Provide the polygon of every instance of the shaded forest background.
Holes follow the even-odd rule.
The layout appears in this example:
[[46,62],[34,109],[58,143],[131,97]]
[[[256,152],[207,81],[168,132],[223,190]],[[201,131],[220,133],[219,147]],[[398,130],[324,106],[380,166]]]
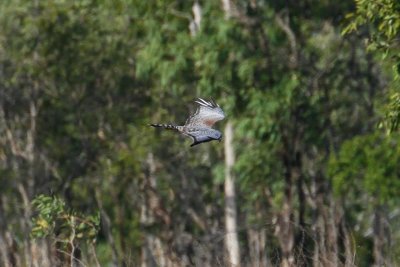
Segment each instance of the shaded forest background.
[[[128,0],[107,1],[79,0],[74,1],[52,0],[2,0],[0,6],[0,266],[6,266],[388,266],[400,266],[400,137],[397,130],[400,111],[399,79],[400,61],[400,4],[397,0],[317,1],[206,0],[200,1],[175,0],[152,1]],[[189,148],[190,141],[170,132],[162,132],[148,127],[149,122],[182,123],[195,108],[193,101],[197,97],[215,100],[224,110],[227,118],[215,126],[224,132],[224,143],[212,142]]]

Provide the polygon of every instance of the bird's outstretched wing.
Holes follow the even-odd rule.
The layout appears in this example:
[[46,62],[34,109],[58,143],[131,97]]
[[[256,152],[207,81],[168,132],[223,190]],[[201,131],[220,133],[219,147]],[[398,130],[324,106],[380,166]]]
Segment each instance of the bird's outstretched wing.
[[225,115],[221,108],[213,101],[208,102],[200,98],[199,98],[195,102],[199,104],[199,106],[195,113],[191,116],[188,119],[185,124],[185,126],[190,127],[207,127],[211,128],[216,122],[224,119]]

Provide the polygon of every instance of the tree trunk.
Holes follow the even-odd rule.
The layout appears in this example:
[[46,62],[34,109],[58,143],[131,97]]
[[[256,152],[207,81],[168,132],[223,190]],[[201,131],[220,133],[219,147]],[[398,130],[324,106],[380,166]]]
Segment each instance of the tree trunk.
[[325,191],[322,178],[320,173],[316,173],[312,180],[312,200],[315,204],[313,208],[313,215],[312,230],[314,242],[313,265],[315,267],[324,266],[324,261],[326,253],[325,244],[325,228],[323,212],[324,212],[324,195]]
[[102,229],[107,241],[111,249],[111,262],[110,266],[119,266],[119,254],[117,249],[115,240],[112,233],[111,224],[111,220],[109,216],[103,206],[102,198],[101,197],[100,190],[96,188],[95,193],[95,198],[98,208],[100,212],[101,218]]
[[249,266],[256,267],[261,267],[272,266],[267,257],[266,246],[265,247],[266,239],[266,230],[265,228],[259,229],[254,229],[250,228],[247,233],[248,237],[249,249],[249,255],[251,263],[250,262]]
[[240,266],[240,257],[238,236],[237,229],[236,197],[234,179],[233,172],[233,168],[235,160],[233,146],[233,128],[232,123],[228,121],[225,128],[225,172],[225,182],[224,186],[225,192],[225,220],[226,234],[225,241],[226,249],[228,253],[228,259],[231,266]]
[[194,36],[199,32],[201,24],[202,16],[202,12],[201,7],[198,1],[195,1],[192,7],[193,17],[189,25],[189,28],[192,36]]
[[337,209],[335,201],[334,201],[332,196],[329,192],[328,195],[328,199],[329,205],[328,209],[329,209],[327,213],[325,213],[326,215],[325,222],[326,220],[326,231],[327,235],[326,239],[327,257],[327,266],[337,267],[339,265],[338,261],[339,257],[338,252],[338,235],[337,231],[338,229],[336,221],[337,215]]
[[385,253],[385,247],[389,247],[390,239],[385,233],[385,225],[384,206],[378,204],[375,209],[373,227],[373,250],[374,262],[374,266],[378,267],[383,266],[391,266],[391,262]]
[[228,18],[232,17],[233,13],[233,6],[231,2],[231,0],[222,0],[222,7],[225,13],[225,17]]
[[[225,181],[224,185],[225,197],[225,226],[226,230],[225,243],[226,249],[228,253],[229,266],[240,266],[240,257],[238,236],[237,229],[236,195],[233,173],[233,168],[235,160],[233,145],[233,128],[232,124],[229,120],[225,127],[224,133],[225,137],[224,141],[225,157]],[[226,19],[233,17],[234,8],[231,0],[221,0],[223,10],[224,10]]]
[[298,198],[298,215],[297,224],[298,230],[295,238],[296,250],[298,253],[297,262],[297,266],[299,267],[307,265],[307,261],[308,255],[306,255],[305,244],[306,246],[306,226],[305,219],[306,205],[305,200],[304,183],[304,179],[303,175],[299,171],[299,175],[296,182]]
[[148,168],[148,172],[145,178],[146,179],[145,184],[144,191],[145,198],[141,206],[141,213],[140,220],[141,226],[144,232],[144,241],[142,246],[141,261],[141,267],[165,267],[167,261],[162,246],[161,240],[156,236],[150,232],[145,230],[145,228],[151,225],[155,222],[155,218],[158,213],[160,201],[159,200],[154,192],[151,191],[157,187],[157,183],[155,175],[155,164],[153,154],[150,152],[148,155],[146,163]]
[[285,191],[285,195],[282,210],[278,217],[278,220],[275,231],[279,241],[282,253],[282,258],[281,267],[291,267],[295,265],[295,260],[293,252],[294,244],[294,229],[292,200],[293,196],[293,192],[292,177],[294,173],[291,172],[286,176]]
[[346,226],[345,221],[343,214],[344,213],[343,209],[343,205],[342,204],[341,212],[341,216],[339,228],[341,233],[341,240],[343,248],[343,252],[341,252],[342,256],[344,254],[343,266],[346,267],[353,267],[356,265],[354,264],[355,258],[354,249],[353,249],[351,237],[349,232]]

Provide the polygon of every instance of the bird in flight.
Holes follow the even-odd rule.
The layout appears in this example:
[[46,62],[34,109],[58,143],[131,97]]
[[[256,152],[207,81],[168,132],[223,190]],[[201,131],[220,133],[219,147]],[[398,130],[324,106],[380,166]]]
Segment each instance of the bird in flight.
[[223,111],[218,104],[213,101],[206,101],[199,97],[195,102],[199,105],[195,113],[188,118],[184,126],[178,126],[166,124],[150,124],[151,126],[161,128],[167,129],[174,130],[184,135],[192,138],[193,142],[190,147],[197,145],[201,143],[208,142],[214,140],[221,141],[222,137],[222,133],[219,131],[212,128],[212,127],[216,122],[224,119],[225,115]]

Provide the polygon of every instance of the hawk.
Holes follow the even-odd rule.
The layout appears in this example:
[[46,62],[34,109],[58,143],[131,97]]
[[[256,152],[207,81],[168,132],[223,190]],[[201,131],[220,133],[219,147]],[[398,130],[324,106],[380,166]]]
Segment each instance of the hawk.
[[223,111],[218,104],[211,100],[210,102],[206,101],[199,97],[195,102],[199,105],[195,113],[188,118],[184,126],[178,126],[166,124],[150,124],[151,126],[161,128],[167,129],[174,130],[184,135],[192,138],[193,142],[190,147],[197,145],[201,143],[208,142],[214,140],[221,141],[222,137],[222,133],[217,130],[211,128],[216,122],[224,119],[225,115]]

